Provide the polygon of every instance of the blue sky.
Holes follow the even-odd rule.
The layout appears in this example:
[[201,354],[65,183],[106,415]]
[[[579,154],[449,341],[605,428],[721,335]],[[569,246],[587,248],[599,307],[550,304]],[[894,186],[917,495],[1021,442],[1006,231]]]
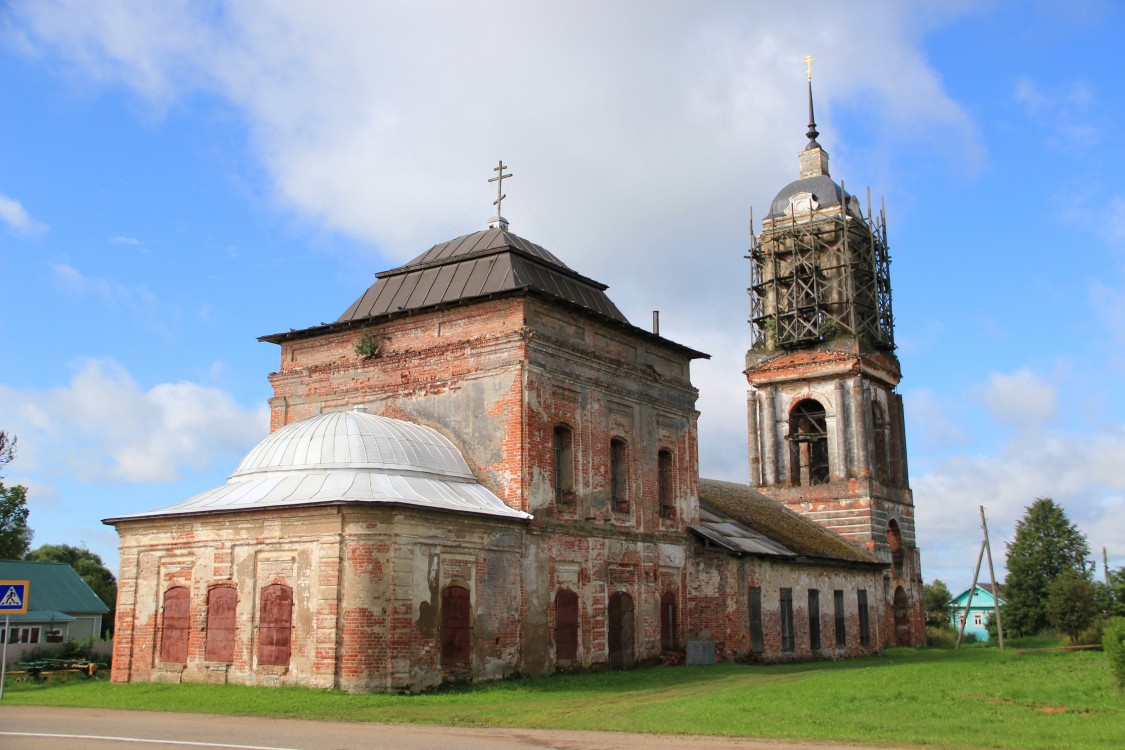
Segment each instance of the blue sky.
[[813,3],[670,2],[182,3],[42,1],[7,5],[0,35],[0,289],[7,323],[0,332],[0,427],[19,436],[20,453],[4,481],[28,484],[35,543],[84,543],[116,567],[116,534],[99,519],[168,505],[220,483],[267,430],[268,373],[277,367],[277,350],[257,336],[332,321],[371,283],[373,273],[402,263],[436,243],[482,228],[491,214],[492,170],[499,158],[511,167],[504,212],[515,230],[601,282],[629,318],[641,327],[660,308],[663,335],[715,355],[692,370],[700,396],[701,471],[705,476],[746,481],[744,352],[747,345],[748,215],[764,216],[773,195],[794,177],[806,123],[804,54],[813,54],[818,125],[835,180],[886,200],[911,470],[925,579],[967,586],[981,536],[976,507],[986,505],[998,565],[1017,518],[1037,496],[1054,496],[1112,566],[1125,565],[1125,355],[1125,205],[1122,66],[1115,55],[1125,28],[1125,6],[1115,2],[903,2]]

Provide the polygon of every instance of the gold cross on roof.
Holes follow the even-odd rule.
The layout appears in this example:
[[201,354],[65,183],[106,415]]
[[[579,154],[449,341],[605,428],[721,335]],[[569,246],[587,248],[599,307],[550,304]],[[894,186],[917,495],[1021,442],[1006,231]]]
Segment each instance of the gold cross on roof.
[[812,67],[811,63],[816,59],[810,55],[806,55],[803,60],[807,67],[807,76],[809,81],[811,81],[811,71]]

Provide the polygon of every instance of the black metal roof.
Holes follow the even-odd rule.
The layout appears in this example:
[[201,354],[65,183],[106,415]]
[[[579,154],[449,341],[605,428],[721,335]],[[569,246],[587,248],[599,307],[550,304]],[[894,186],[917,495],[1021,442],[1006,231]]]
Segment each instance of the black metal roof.
[[[768,218],[784,215],[788,208],[790,198],[796,194],[806,192],[814,195],[820,208],[840,205],[845,195],[843,188],[826,175],[816,175],[794,181],[782,188],[772,201]],[[849,201],[854,201],[854,197],[848,193],[847,197]]]
[[376,282],[338,318],[337,323],[360,320],[390,313],[424,308],[522,289],[536,291],[582,307],[622,323],[629,322],[604,292],[607,287],[572,270],[546,249],[506,230],[489,228],[436,245],[402,267],[376,274]]

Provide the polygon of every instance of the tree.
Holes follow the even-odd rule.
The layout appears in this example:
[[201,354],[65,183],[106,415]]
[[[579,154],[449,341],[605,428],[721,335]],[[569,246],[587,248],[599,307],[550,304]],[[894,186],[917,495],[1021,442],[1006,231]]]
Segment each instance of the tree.
[[930,627],[949,628],[951,624],[951,596],[946,584],[939,579],[935,579],[932,583],[923,585],[924,602],[925,606],[926,625]]
[[[9,488],[4,485],[0,473],[0,559],[21,559],[28,551],[33,534],[32,530],[27,526],[28,511],[26,498],[27,488],[19,484]],[[13,435],[10,439],[6,431],[0,431],[0,470],[15,458],[17,441]]]
[[1005,629],[1015,636],[1035,635],[1049,625],[1047,613],[1048,587],[1065,571],[1072,571],[1080,578],[1089,580],[1090,574],[1087,562],[1089,548],[1085,537],[1067,517],[1063,509],[1050,498],[1039,498],[1027,508],[1024,516],[1017,524],[1013,541],[1007,544],[1006,606],[1002,609]]
[[29,561],[64,563],[72,567],[109,609],[109,613],[105,622],[105,628],[112,633],[117,591],[117,583],[114,575],[105,566],[100,556],[85,548],[62,544],[63,545],[42,545],[26,556]]
[[1093,583],[1076,571],[1067,569],[1063,571],[1048,587],[1046,610],[1048,620],[1057,630],[1070,638],[1071,642],[1076,642],[1081,634],[1093,623],[1097,610],[1095,600]]

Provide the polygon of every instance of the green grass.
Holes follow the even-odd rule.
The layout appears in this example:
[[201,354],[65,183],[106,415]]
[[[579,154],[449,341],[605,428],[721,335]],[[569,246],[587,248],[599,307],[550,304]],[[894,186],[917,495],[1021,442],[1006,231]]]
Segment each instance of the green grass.
[[889,649],[880,657],[828,663],[762,666],[725,664],[716,666],[647,669],[624,673],[594,673],[497,682],[419,695],[356,695],[296,688],[153,684],[115,685],[100,680],[41,685],[8,682],[5,704],[73,706],[289,717],[331,720],[701,734],[823,740],[941,748],[1107,749],[1125,747],[1125,698],[1115,687],[1104,654],[1097,652],[1018,652],[981,647],[958,650]]

